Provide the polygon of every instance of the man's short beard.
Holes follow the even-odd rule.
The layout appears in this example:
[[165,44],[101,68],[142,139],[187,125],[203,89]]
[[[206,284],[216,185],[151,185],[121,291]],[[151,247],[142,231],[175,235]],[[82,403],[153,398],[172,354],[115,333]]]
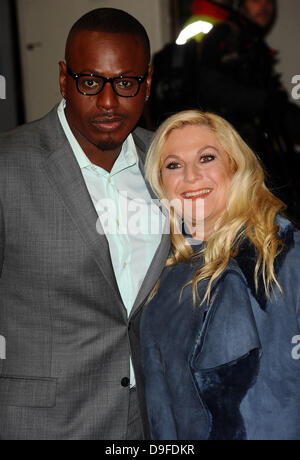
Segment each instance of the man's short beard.
[[96,145],[99,150],[104,151],[108,151],[117,150],[122,144],[116,142],[112,139],[107,139],[106,141],[102,141],[97,144]]

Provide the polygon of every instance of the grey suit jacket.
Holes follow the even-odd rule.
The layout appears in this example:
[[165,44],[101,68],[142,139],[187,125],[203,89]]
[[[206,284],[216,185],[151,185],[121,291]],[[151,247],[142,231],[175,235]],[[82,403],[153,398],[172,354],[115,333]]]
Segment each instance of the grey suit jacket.
[[[55,108],[46,117],[0,137],[0,335],[6,339],[6,360],[0,360],[0,439],[10,440],[19,439],[67,439],[125,439],[129,401],[129,388],[121,385],[124,378],[129,376],[129,357],[131,352],[136,374],[137,386],[146,432],[147,426],[140,364],[138,322],[143,303],[162,270],[169,251],[169,235],[164,235],[136,300],[129,319],[118,290],[106,237],[96,231],[97,214],[93,205],[77,162],[62,129]],[[133,133],[142,172],[146,149],[150,140],[150,132],[138,129]]]

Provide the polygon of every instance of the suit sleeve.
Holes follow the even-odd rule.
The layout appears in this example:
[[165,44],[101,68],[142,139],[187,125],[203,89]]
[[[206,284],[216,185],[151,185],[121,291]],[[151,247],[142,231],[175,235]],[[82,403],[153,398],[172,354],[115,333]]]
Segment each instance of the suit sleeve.
[[167,381],[164,370],[164,366],[160,350],[151,331],[151,318],[145,315],[142,319],[141,328],[141,346],[143,369],[146,397],[148,417],[149,421],[151,438],[153,440],[177,440],[177,433]]

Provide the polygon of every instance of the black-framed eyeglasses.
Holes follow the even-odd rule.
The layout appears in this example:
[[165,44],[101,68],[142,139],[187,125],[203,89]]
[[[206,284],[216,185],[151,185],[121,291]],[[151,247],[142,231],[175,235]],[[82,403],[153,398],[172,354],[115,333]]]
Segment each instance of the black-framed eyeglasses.
[[144,76],[121,76],[112,78],[108,78],[101,76],[93,74],[89,74],[81,73],[77,74],[73,72],[68,66],[67,71],[70,76],[76,81],[77,88],[80,93],[86,96],[91,96],[99,94],[103,89],[106,83],[110,83],[112,87],[114,92],[119,96],[124,97],[135,97],[139,92],[141,85],[146,79],[148,76],[148,69]]

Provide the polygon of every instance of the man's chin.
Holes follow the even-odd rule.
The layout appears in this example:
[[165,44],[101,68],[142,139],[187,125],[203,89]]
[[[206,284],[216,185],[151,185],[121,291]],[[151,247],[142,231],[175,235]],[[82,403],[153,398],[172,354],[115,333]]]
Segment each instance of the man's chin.
[[99,150],[104,151],[114,151],[121,148],[122,147],[122,143],[114,141],[113,139],[108,139],[97,143],[96,145]]

